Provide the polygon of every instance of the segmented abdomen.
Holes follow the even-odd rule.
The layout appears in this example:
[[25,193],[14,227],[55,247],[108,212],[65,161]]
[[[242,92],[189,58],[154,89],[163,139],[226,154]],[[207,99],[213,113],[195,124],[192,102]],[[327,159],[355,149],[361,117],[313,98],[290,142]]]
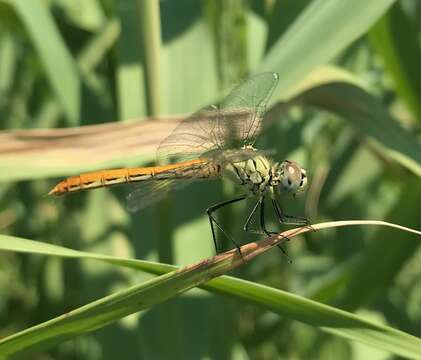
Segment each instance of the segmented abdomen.
[[162,179],[204,179],[220,176],[220,167],[204,158],[195,160],[168,165],[162,166],[131,168],[125,168],[99,171],[81,174],[77,176],[70,177],[58,183],[49,193],[49,195],[61,195],[73,192],[103,187],[126,183],[143,181],[153,179],[159,180]]

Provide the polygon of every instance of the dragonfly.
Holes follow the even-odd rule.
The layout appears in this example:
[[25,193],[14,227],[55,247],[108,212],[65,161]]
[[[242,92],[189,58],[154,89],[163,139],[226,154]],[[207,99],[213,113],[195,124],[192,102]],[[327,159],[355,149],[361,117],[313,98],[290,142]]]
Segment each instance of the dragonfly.
[[[217,229],[234,244],[241,254],[240,247],[236,240],[226,232],[215,216],[216,211],[228,205],[253,197],[256,201],[243,226],[243,231],[270,236],[278,232],[267,230],[265,216],[265,198],[270,199],[275,217],[280,224],[295,225],[308,225],[308,219],[285,214],[280,205],[281,198],[286,195],[294,196],[305,191],[308,184],[306,170],[293,160],[285,160],[280,163],[276,162],[264,152],[254,147],[257,136],[261,131],[266,107],[279,81],[279,74],[272,72],[256,74],[237,85],[220,103],[203,108],[181,122],[160,144],[157,150],[157,163],[166,165],[105,170],[86,173],[70,177],[60,182],[50,191],[48,195],[63,195],[76,192],[121,184],[133,183],[133,188],[127,197],[127,207],[129,211],[137,211],[165,197],[170,190],[177,189],[195,181],[225,178],[229,179],[243,189],[243,194],[211,206],[206,210],[216,251],[218,252],[216,233]],[[251,229],[252,220],[259,211],[259,229]]]

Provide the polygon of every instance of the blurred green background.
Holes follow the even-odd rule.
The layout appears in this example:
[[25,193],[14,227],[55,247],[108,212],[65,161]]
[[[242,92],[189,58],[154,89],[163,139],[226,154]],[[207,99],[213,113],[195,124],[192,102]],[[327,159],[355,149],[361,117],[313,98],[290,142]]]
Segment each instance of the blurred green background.
[[[112,188],[55,199],[45,196],[59,178],[102,167],[153,164],[153,151],[136,156],[123,154],[110,142],[105,159],[92,142],[92,158],[77,157],[77,151],[64,152],[42,161],[49,150],[47,132],[9,132],[19,129],[69,128],[102,123],[148,121],[148,116],[169,115],[177,119],[221,98],[244,77],[267,70],[280,73],[280,81],[269,108],[266,126],[257,147],[276,151],[276,160],[295,159],[307,169],[311,187],[305,196],[282,203],[289,214],[304,215],[314,222],[353,219],[379,219],[421,229],[421,138],[420,133],[421,97],[421,3],[415,0],[401,1],[278,0],[254,1],[50,0],[46,1],[0,0],[0,209],[1,233],[51,243],[75,249],[184,265],[214,254],[214,249],[205,208],[238,192],[231,184],[219,182],[194,184],[173,194],[166,200],[135,215],[125,211],[126,188]],[[195,289],[177,298],[106,327],[48,349],[15,357],[21,359],[314,359],[397,359],[388,352],[348,341],[251,305]],[[234,275],[360,314],[416,336],[421,337],[421,250],[413,235],[388,229],[356,227],[310,233],[287,244],[292,264],[276,249],[243,266]],[[90,261],[65,260],[39,255],[0,252],[0,339],[130,285],[144,281],[151,276]],[[257,239],[240,231],[252,202],[221,211],[220,219],[242,244]],[[56,141],[70,133],[53,133]],[[106,138],[107,128],[99,127],[97,131]],[[131,135],[126,127],[119,137]]]

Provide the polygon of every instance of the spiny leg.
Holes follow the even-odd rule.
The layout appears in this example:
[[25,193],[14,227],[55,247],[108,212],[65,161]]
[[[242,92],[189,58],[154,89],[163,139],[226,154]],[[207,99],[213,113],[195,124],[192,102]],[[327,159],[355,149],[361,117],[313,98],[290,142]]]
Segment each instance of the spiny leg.
[[227,201],[221,202],[210,207],[206,210],[210,223],[213,239],[216,252],[218,253],[218,246],[217,244],[215,232],[214,225],[215,224],[225,236],[225,237],[233,243],[238,250],[241,256],[242,256],[240,249],[240,247],[236,241],[228,234],[218,222],[212,214],[217,210],[227,205],[243,200],[248,196],[246,195],[242,195],[238,197]]
[[[260,224],[261,228],[263,231],[267,236],[271,236],[276,234],[280,234],[278,232],[270,231],[267,230],[265,220],[265,210],[264,197],[260,205]],[[289,263],[293,263],[291,259],[284,248],[283,248],[281,244],[277,244],[277,246],[281,251],[287,258]],[[288,240],[290,239],[286,237],[281,235],[284,239]]]
[[[279,233],[267,230],[266,225],[265,218],[264,197],[260,197],[254,206],[247,219],[244,226],[243,227],[244,231],[251,233],[260,234],[264,234],[267,236],[271,236]],[[259,207],[260,205],[260,230],[254,229],[249,229],[249,227],[251,220]],[[283,253],[288,259],[288,260],[291,264],[291,260],[288,255],[285,249],[282,248],[281,244],[276,245]]]
[[262,234],[262,231],[257,230],[253,229],[249,229],[249,226],[252,219],[255,213],[263,200],[262,199],[264,198],[259,198],[249,215],[243,227],[243,229],[245,232]]
[[277,233],[278,232],[269,231],[266,229],[265,216],[265,210],[264,197],[260,205],[260,226],[262,230],[267,236],[271,236]]
[[315,231],[309,222],[309,220],[305,218],[288,215],[283,213],[279,204],[276,200],[277,199],[272,199],[272,203],[279,222],[282,224],[291,225],[305,226],[309,226],[313,231]]
[[284,214],[279,205],[276,199],[272,199],[272,202],[275,213],[277,216],[279,222],[283,224],[290,225],[308,225],[309,223],[308,219],[301,217],[297,217],[285,214]]
[[[250,233],[259,234],[264,234],[268,236],[270,236],[279,233],[277,232],[267,230],[265,220],[264,198],[265,197],[260,197],[254,206],[247,219],[243,227],[243,230]],[[259,207],[260,205],[260,229],[249,229],[249,227],[251,220]]]

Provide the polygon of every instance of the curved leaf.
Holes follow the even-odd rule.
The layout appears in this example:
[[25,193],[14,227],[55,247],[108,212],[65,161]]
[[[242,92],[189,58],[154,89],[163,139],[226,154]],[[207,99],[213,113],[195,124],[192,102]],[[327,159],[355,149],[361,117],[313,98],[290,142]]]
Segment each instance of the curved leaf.
[[276,71],[281,74],[277,93],[282,100],[290,97],[290,90],[296,83],[304,78],[318,65],[325,64],[359,37],[365,33],[394,2],[394,0],[374,1],[369,2],[362,0],[347,1],[337,0],[313,0],[305,9],[277,42],[272,47],[257,71]]
[[311,89],[298,96],[295,100],[303,103],[320,107],[332,112],[349,121],[350,125],[356,127],[361,133],[374,139],[383,146],[389,155],[401,164],[419,176],[421,176],[421,146],[414,135],[402,127],[387,111],[378,100],[362,89],[354,85],[340,82],[322,85]]

